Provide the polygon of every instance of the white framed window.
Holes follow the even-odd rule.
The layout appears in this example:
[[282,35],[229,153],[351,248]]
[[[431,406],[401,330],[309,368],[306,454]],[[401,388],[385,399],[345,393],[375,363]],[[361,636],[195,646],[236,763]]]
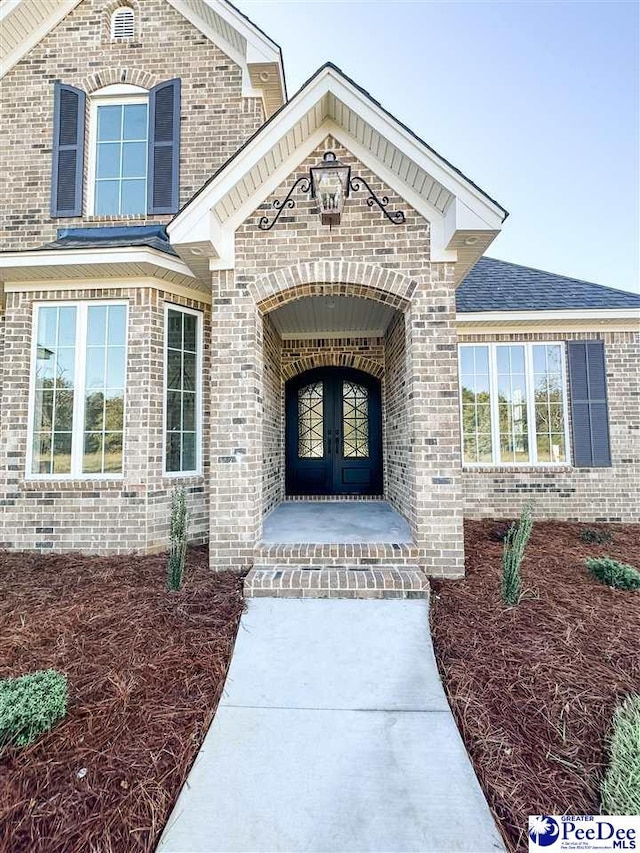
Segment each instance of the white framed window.
[[102,478],[123,476],[124,422],[127,346],[127,303],[119,301],[85,302],[42,303],[34,305],[27,463],[27,476],[31,478]]
[[112,39],[133,39],[135,32],[135,19],[134,10],[128,6],[120,6],[111,14],[111,35]]
[[199,474],[202,468],[201,436],[202,432],[202,314],[191,309],[165,302],[164,402],[164,474],[170,476]]
[[521,343],[459,344],[460,404],[464,465],[555,465],[569,463],[568,411],[564,343],[552,342]]
[[88,211],[90,215],[109,216],[143,214],[147,209],[148,151],[148,92],[140,87],[127,84],[114,84],[91,95],[90,111],[88,174]]

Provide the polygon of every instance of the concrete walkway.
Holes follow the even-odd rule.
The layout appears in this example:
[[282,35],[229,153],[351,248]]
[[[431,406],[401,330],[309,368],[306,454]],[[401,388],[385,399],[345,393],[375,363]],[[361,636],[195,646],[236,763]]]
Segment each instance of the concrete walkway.
[[482,853],[504,849],[456,728],[437,674],[428,626],[428,600],[305,600],[264,598],[251,600],[242,620],[224,695],[214,720],[161,840],[158,853],[185,853],[225,851],[421,851]]

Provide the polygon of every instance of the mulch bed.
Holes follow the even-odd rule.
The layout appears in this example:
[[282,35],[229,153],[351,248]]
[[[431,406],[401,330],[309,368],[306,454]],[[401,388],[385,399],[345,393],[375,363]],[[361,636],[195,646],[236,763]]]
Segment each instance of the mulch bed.
[[40,556],[30,553],[1,552],[0,678],[52,667],[67,674],[69,685],[68,716],[28,749],[6,751],[0,758],[0,851],[49,853],[153,851],[212,718],[222,689],[243,605],[239,574],[209,572],[205,548],[189,551],[185,585],[179,593],[166,592],[166,556],[90,558],[77,555]]
[[[495,536],[505,525],[494,521],[465,522],[467,578],[459,582],[433,582],[432,629],[438,663],[453,711],[483,788],[510,850],[526,850],[528,814],[598,814],[599,810],[599,787],[606,762],[604,739],[616,703],[629,692],[640,692],[640,592],[613,590],[595,581],[585,569],[584,558],[606,554],[640,568],[640,525],[590,525],[536,521],[523,565],[523,577],[528,596],[514,608],[506,609],[499,596],[502,544]],[[611,545],[586,545],[579,536],[586,527],[605,529],[614,534]]]

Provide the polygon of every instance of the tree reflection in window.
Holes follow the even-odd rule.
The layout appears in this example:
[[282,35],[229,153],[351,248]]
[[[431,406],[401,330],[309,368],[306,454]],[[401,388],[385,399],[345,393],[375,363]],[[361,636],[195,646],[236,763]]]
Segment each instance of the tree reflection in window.
[[369,456],[368,406],[368,391],[366,387],[351,382],[343,381],[343,457],[348,458],[365,458]]
[[323,427],[324,418],[323,383],[319,382],[305,386],[298,391],[298,457],[303,458],[322,458],[324,454]]

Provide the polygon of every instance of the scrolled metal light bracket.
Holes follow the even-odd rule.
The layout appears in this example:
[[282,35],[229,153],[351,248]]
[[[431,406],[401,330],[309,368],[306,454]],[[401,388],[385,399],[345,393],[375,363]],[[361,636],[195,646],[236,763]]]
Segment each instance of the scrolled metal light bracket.
[[394,224],[401,224],[405,223],[406,219],[404,212],[399,210],[390,212],[386,209],[390,199],[386,195],[379,199],[365,179],[359,176],[354,176],[350,181],[350,190],[357,193],[363,185],[369,193],[369,197],[366,200],[367,205],[372,208],[375,203],[388,220]]
[[270,222],[268,216],[263,215],[258,222],[258,227],[262,230],[268,231],[276,224],[283,211],[288,208],[290,209],[295,207],[295,201],[292,196],[296,188],[300,187],[300,191],[305,194],[309,193],[311,186],[311,180],[309,176],[304,176],[297,179],[291,188],[285,199],[281,202],[274,198],[272,205],[277,212],[274,218]]
[[275,199],[271,204],[276,213],[271,220],[265,214],[259,219],[258,226],[261,230],[267,231],[274,227],[285,209],[295,208],[294,191],[299,188],[300,192],[318,200],[320,209],[321,219],[326,225],[339,224],[345,199],[349,197],[350,192],[357,192],[364,187],[369,194],[366,202],[369,207],[377,206],[391,223],[398,225],[405,223],[406,219],[404,211],[388,211],[389,198],[385,195],[379,198],[366,180],[360,176],[351,176],[349,167],[337,161],[332,151],[326,151],[321,166],[312,166],[308,175],[297,179],[282,202]]

